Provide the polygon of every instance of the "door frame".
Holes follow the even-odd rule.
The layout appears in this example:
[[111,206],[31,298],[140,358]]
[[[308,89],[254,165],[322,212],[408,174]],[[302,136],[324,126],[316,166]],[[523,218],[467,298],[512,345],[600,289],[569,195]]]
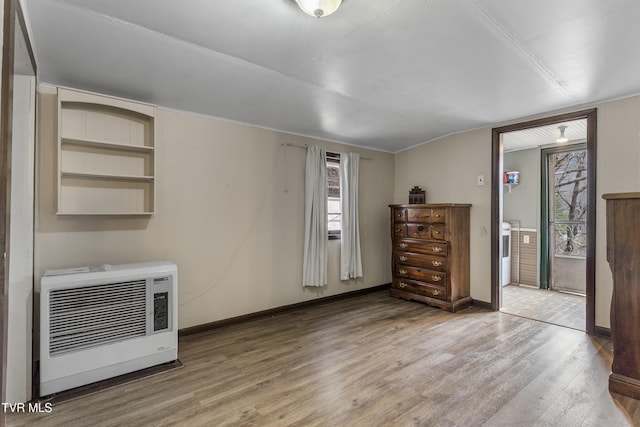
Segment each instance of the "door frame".
[[594,108],[498,127],[492,129],[492,176],[491,183],[492,187],[491,204],[491,306],[494,311],[500,310],[500,279],[501,257],[500,258],[502,209],[501,203],[502,169],[503,151],[502,134],[515,131],[534,128],[579,119],[587,119],[587,134],[586,138],[587,154],[587,199],[588,203],[587,214],[587,232],[589,237],[587,242],[586,277],[586,332],[590,334],[595,333],[595,265],[596,239],[596,158],[597,136],[597,109]]
[[[0,357],[1,361],[0,382],[0,395],[2,402],[6,402],[6,392],[8,313],[8,273],[10,202],[10,168],[12,128],[12,104],[14,57],[14,34],[17,0],[4,0],[3,5],[4,12],[3,20],[2,63],[1,72],[2,86],[0,96],[0,300]],[[0,425],[4,425],[5,417],[4,411],[0,411]]]
[[[0,398],[6,403],[6,386],[8,334],[8,309],[10,238],[11,182],[11,161],[13,130],[13,85],[14,75],[16,34],[21,33],[34,75],[37,76],[37,69],[33,49],[26,26],[24,12],[18,0],[3,0],[2,55],[0,105],[0,365]],[[0,410],[0,426],[5,424],[5,412]],[[37,111],[33,113],[36,121]]]

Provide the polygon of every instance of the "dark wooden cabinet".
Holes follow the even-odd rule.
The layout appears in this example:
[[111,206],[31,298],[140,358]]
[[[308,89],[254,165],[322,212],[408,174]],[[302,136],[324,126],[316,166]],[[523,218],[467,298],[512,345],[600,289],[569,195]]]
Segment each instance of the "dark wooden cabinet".
[[470,288],[469,247],[470,204],[410,204],[408,205],[389,205],[391,212],[392,264],[393,279],[390,294],[395,297],[419,301],[453,312],[471,305]]
[[613,276],[613,291],[610,318],[613,347],[613,362],[609,382],[609,390],[640,400],[640,193],[616,193],[602,195],[606,202],[607,248],[607,257]]

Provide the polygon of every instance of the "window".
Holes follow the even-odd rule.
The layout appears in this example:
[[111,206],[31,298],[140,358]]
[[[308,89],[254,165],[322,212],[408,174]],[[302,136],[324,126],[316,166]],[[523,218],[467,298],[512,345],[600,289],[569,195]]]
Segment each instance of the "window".
[[586,258],[587,231],[586,226],[587,200],[587,181],[586,148],[577,148],[569,151],[555,152],[548,152],[547,157],[549,164],[549,203],[549,223],[553,225],[554,230],[551,230],[550,243],[555,246],[554,256],[574,256]]
[[328,198],[327,210],[328,216],[328,238],[331,240],[336,239],[340,239],[341,235],[341,219],[340,186],[340,155],[336,153],[331,153],[327,152],[326,156],[327,164]]

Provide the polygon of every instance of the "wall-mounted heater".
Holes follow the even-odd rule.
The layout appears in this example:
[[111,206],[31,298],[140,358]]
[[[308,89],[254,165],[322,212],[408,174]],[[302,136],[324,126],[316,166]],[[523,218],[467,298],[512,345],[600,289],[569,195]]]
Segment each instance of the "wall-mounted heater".
[[40,353],[40,395],[44,396],[160,364],[177,360],[177,266],[169,261],[120,265],[105,265],[94,268],[85,267],[72,269],[47,271],[41,280]]

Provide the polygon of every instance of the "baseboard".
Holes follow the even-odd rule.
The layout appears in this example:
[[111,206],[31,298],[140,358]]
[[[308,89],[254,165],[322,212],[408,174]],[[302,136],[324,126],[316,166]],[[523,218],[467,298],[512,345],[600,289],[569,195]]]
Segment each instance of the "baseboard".
[[595,335],[607,337],[611,337],[611,330],[608,328],[597,326],[595,326],[594,329],[593,334]]
[[33,400],[37,402],[49,402],[53,404],[57,404],[93,393],[100,392],[113,387],[129,383],[147,377],[183,367],[181,361],[177,359],[173,361],[135,371],[82,386],[38,398]]
[[489,302],[487,302],[473,299],[472,304],[475,307],[488,310],[491,311],[493,311],[492,304]]
[[609,391],[620,394],[624,396],[630,397],[637,400],[640,399],[640,381],[634,378],[619,374],[615,373],[611,373],[609,377]]
[[260,311],[204,324],[180,329],[178,333],[179,338],[211,331],[223,327],[237,324],[249,321],[281,314],[302,308],[304,308],[352,298],[389,289],[392,284],[388,283],[379,286],[351,291],[339,294],[314,299],[297,303]]

